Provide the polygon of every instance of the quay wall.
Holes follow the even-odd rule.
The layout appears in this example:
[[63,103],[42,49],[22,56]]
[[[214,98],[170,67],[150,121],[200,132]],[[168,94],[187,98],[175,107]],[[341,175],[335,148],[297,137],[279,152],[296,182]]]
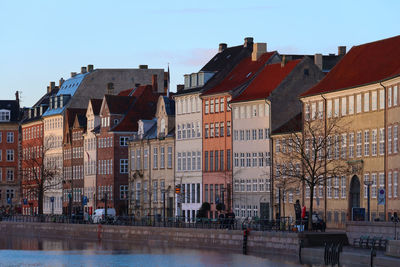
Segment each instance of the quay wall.
[[[0,222],[0,232],[9,235],[24,236],[34,238],[53,238],[69,240],[70,239],[77,240],[81,239],[91,241],[113,241],[137,243],[149,246],[160,247],[172,246],[177,247],[219,249],[230,250],[241,253],[243,248],[243,231],[237,230],[215,229],[175,228],[124,226],[81,224],[45,223],[19,222]],[[299,239],[297,234],[285,232],[263,232],[251,231],[248,237],[247,246],[247,251],[251,254],[268,254],[275,253],[293,255],[297,255],[299,247]]]

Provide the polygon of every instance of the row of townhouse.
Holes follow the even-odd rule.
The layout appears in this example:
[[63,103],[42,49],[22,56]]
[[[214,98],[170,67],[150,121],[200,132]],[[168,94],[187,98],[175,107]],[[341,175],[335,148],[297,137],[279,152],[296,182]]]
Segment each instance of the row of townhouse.
[[[331,162],[341,162],[349,166],[348,171],[326,178],[314,188],[313,204],[316,212],[322,215],[330,227],[343,228],[347,220],[355,219],[355,210],[364,208],[366,220],[390,220],[393,214],[400,212],[399,187],[399,172],[400,167],[399,144],[400,105],[398,97],[400,93],[399,63],[396,59],[400,57],[400,36],[382,40],[353,47],[324,79],[301,96],[303,108],[301,118],[303,123],[289,123],[273,133],[275,172],[276,184],[282,184],[276,191],[274,201],[281,204],[278,210],[286,216],[296,217],[293,206],[296,199],[300,199],[303,204],[309,207],[310,199],[310,189],[306,183],[284,186],[285,179],[290,180],[290,175],[279,175],[278,167],[285,155],[282,153],[283,145],[288,146],[288,141],[295,132],[310,140],[310,132],[306,130],[308,125],[317,125],[322,136],[328,132],[329,125],[338,124],[337,130],[330,133],[325,151],[327,160]],[[322,167],[322,173],[326,174],[334,167],[328,164]]]
[[[82,68],[80,73],[73,72],[68,80],[61,79],[58,86],[51,82],[45,95],[31,108],[25,110],[24,118],[19,122],[21,135],[21,157],[16,161],[21,163],[21,193],[18,197],[23,214],[70,214],[84,211],[91,213],[97,208],[106,206],[118,209],[119,214],[128,211],[126,198],[128,185],[127,156],[127,140],[131,139],[135,131],[124,120],[139,119],[139,115],[130,116],[126,119],[127,111],[134,110],[139,114],[142,109],[152,114],[159,95],[166,92],[166,74],[163,69],[150,69],[145,65],[140,65],[138,69],[94,69],[93,64]],[[147,112],[141,112],[145,117]]]
[[[330,226],[342,227],[344,222],[350,219],[353,208],[365,207],[366,199],[364,181],[371,181],[372,218],[386,219],[397,211],[398,179],[398,97],[397,64],[390,55],[397,55],[399,36],[388,39],[354,47],[346,55],[346,47],[339,46],[338,55],[283,55],[275,51],[267,51],[267,43],[253,43],[253,38],[246,38],[243,45],[231,47],[220,43],[218,51],[199,72],[184,75],[184,85],[178,85],[176,93],[168,95],[168,80],[164,70],[149,70],[144,67],[133,70],[95,70],[90,66],[57,86],[51,83],[45,96],[28,111],[28,115],[22,124],[22,205],[24,214],[40,213],[38,203],[43,202],[44,213],[72,214],[84,210],[90,214],[94,209],[106,206],[116,209],[118,214],[163,217],[182,216],[188,221],[194,220],[204,203],[211,204],[206,216],[213,219],[226,212],[234,212],[237,218],[244,220],[248,218],[274,219],[278,217],[295,217],[293,204],[298,200],[304,205],[309,206],[310,192],[314,192],[315,210],[323,215]],[[306,125],[317,125],[324,129],[340,118],[346,129],[329,137],[329,144],[323,154],[330,160],[345,163],[353,173],[344,173],[325,179],[312,190],[303,182],[292,183],[286,187],[285,171],[290,168],[304,174],[304,162],[291,159],[288,164],[279,162],[291,145],[288,136],[295,132],[304,137],[304,150],[307,155],[314,150],[309,146],[312,140],[303,132]],[[40,186],[46,191],[42,198],[38,199],[37,185],[44,173],[51,178]],[[379,193],[385,188],[385,201],[378,204]]]

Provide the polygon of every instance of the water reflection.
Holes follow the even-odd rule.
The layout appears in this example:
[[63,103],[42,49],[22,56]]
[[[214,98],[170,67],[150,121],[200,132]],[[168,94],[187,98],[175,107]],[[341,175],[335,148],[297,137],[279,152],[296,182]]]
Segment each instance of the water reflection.
[[223,251],[214,251],[198,249],[173,248],[165,247],[157,248],[145,246],[138,244],[129,244],[121,242],[102,242],[100,243],[82,240],[72,240],[50,239],[46,238],[38,239],[34,238],[8,237],[3,237],[0,237],[0,267],[7,266],[33,266],[37,267],[42,266],[48,267],[67,266],[81,266],[96,267],[115,266],[119,267],[132,266],[158,266],[162,267],[191,266],[199,267],[208,266],[230,266],[234,267],[245,266],[274,266],[281,267],[285,266],[289,267],[298,266],[295,259],[291,259],[287,257],[272,257],[265,258],[253,256],[245,256],[240,254]]

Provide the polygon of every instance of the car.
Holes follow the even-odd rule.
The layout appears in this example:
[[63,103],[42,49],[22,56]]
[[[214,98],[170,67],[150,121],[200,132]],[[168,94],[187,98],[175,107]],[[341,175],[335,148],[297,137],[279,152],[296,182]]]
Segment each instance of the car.
[[107,218],[105,218],[105,209],[103,208],[101,209],[96,209],[93,214],[92,217],[92,222],[95,223],[102,223],[106,222],[108,223],[112,223],[116,221],[116,212],[114,208],[107,208]]

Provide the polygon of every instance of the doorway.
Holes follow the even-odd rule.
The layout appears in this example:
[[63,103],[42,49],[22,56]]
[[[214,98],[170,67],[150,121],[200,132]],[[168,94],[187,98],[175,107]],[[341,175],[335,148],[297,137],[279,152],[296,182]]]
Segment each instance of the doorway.
[[359,178],[355,175],[354,175],[351,180],[350,186],[349,203],[349,214],[352,214],[353,208],[359,208],[360,206],[360,182]]

